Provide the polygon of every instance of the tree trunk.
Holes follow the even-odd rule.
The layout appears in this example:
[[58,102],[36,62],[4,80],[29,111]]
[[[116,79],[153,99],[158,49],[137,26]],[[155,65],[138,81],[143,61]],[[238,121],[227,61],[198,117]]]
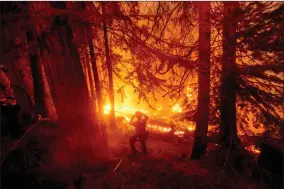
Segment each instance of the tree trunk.
[[222,65],[221,88],[221,121],[220,132],[221,140],[226,143],[234,142],[238,142],[236,123],[236,38],[237,20],[237,16],[236,11],[238,7],[238,2],[224,2],[224,12],[223,35],[223,56]]
[[[44,86],[43,75],[41,67],[41,61],[39,60],[39,56],[37,51],[33,52],[32,48],[31,50],[29,55],[33,81],[34,90],[35,108],[36,114],[39,114],[45,117],[49,116],[48,115],[48,112],[45,101],[45,93]],[[36,40],[35,37],[35,33],[31,31],[28,31],[26,34],[28,43],[32,43],[31,42]]]
[[[87,66],[87,69],[89,78],[90,86],[90,90],[91,96],[93,101],[96,102],[96,93],[95,86],[94,77],[92,69],[92,64],[90,62],[86,62]],[[93,103],[91,104],[95,104],[97,103]],[[96,108],[95,110],[97,110]]]
[[[115,115],[115,104],[114,95],[113,78],[113,73],[112,62],[111,62],[109,49],[108,38],[107,25],[105,17],[103,21],[103,25],[104,41],[105,45],[106,61],[108,73],[109,86],[109,90],[110,106],[111,107],[110,114],[110,126],[114,128],[116,128]],[[105,9],[104,2],[102,2],[102,10],[103,16],[105,13]]]
[[88,84],[89,92],[91,100],[91,106],[93,113],[95,117],[94,117],[98,124],[100,123],[99,117],[97,111],[97,103],[96,105],[97,98],[95,92],[95,88],[94,84],[92,71],[91,64],[88,60],[86,56],[85,57],[84,61],[86,75],[86,79]]
[[103,112],[103,107],[101,91],[100,81],[97,69],[96,58],[95,52],[92,40],[92,31],[90,27],[91,26],[87,26],[88,39],[88,43],[90,51],[91,61],[92,69],[94,77],[95,86],[96,90],[96,94],[98,103],[98,107],[99,115],[102,116]]
[[[86,56],[87,55],[83,55],[83,59],[81,60],[82,62],[83,72],[85,76],[87,86],[89,93],[90,98],[92,98],[91,87],[90,79],[88,64],[88,60]],[[83,53],[85,53],[84,51]]]
[[[101,133],[105,139],[107,143],[106,125],[103,119],[103,105],[102,98],[100,81],[98,72],[97,67],[96,57],[95,50],[93,42],[93,29],[87,22],[84,26],[86,30],[86,37],[90,53],[90,63],[86,62],[88,69],[90,79],[90,83],[92,98],[93,102],[92,103],[94,106],[94,110],[96,111],[98,105],[98,122],[100,123]],[[81,10],[85,10],[87,6],[90,6],[90,8],[93,8],[93,3],[81,2],[79,2],[78,5],[79,6]],[[97,106],[96,104],[97,101]]]
[[198,77],[198,104],[197,109],[196,124],[195,135],[192,152],[191,158],[195,159],[199,159],[201,155],[205,152],[207,145],[208,120],[209,114],[209,101],[210,79],[210,2],[199,2],[199,54]]
[[[47,39],[48,51],[47,55],[51,60],[45,66],[49,76],[48,78],[55,106],[59,117],[59,121],[62,125],[68,127],[68,130],[78,129],[82,126],[86,128],[84,124],[91,126],[94,122],[90,103],[90,99],[86,82],[76,47],[72,42],[72,31],[67,21],[67,17],[63,16],[57,16],[55,19],[51,29],[52,34]],[[52,7],[64,9],[65,7],[65,2],[51,2]],[[93,127],[96,131],[97,127]]]
[[103,115],[104,111],[103,108],[103,104],[101,90],[100,81],[97,68],[95,52],[93,45],[92,38],[91,36],[92,32],[91,28],[88,26],[87,25],[88,38],[88,42],[90,50],[91,61],[93,74],[94,75],[94,79],[96,90],[96,94],[98,105],[99,118],[98,118],[100,122],[101,126],[101,131],[104,137],[105,136],[106,138],[106,125],[104,120],[103,119]]
[[[104,163],[108,156],[107,145],[106,147],[104,139],[101,134],[99,126],[95,118],[85,78],[76,45],[72,42],[73,38],[73,34],[66,15],[59,15],[61,16],[56,16],[49,31],[51,35],[42,34],[46,36],[40,36],[43,44],[42,46],[42,51],[45,51],[45,57],[44,65],[46,69],[49,83],[57,112],[59,126],[57,133],[58,133],[54,152],[53,153],[54,158],[63,169],[70,167],[80,162],[80,167],[90,167],[98,165],[100,162]],[[65,2],[50,2],[53,8],[61,9],[65,9]],[[64,156],[64,161],[60,158]]]

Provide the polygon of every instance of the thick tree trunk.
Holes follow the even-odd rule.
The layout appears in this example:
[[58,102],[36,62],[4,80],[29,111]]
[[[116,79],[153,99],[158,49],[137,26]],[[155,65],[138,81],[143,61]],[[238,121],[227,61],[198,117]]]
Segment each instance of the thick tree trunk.
[[210,79],[210,2],[200,2],[199,5],[199,54],[198,77],[198,101],[196,121],[196,125],[194,142],[192,152],[191,158],[195,159],[200,157],[205,151],[207,146],[208,119],[209,115],[209,101]]
[[236,40],[237,18],[237,13],[236,11],[238,7],[238,2],[224,2],[224,13],[223,36],[223,51],[221,87],[221,119],[220,134],[223,142],[227,143],[232,141],[233,143],[238,141],[237,133],[236,120]]
[[[94,123],[92,111],[90,103],[90,99],[86,82],[80,62],[79,56],[75,44],[71,43],[73,38],[71,29],[67,22],[67,17],[63,16],[57,16],[55,19],[51,29],[52,34],[47,39],[48,51],[47,55],[51,60],[45,66],[49,76],[48,78],[59,120],[63,127],[66,126],[69,130],[76,129],[74,130],[81,129],[80,125],[86,128],[85,124],[93,127],[95,130],[99,128],[94,127]],[[65,9],[65,2],[51,2],[52,7]]]
[[[32,50],[29,55],[33,81],[34,90],[35,108],[36,113],[46,117],[48,116],[48,112],[45,101],[45,93],[44,86],[43,75],[41,67],[41,61],[39,60],[39,56],[37,51],[33,52]],[[26,34],[28,43],[30,43],[35,40],[35,33],[31,31],[28,31]]]
[[[88,45],[90,53],[90,62],[86,62],[88,68],[91,91],[94,108],[95,112],[97,109],[97,105],[98,107],[98,122],[100,123],[101,127],[101,132],[104,137],[106,142],[107,142],[106,127],[105,121],[103,119],[103,103],[102,98],[100,81],[98,72],[97,68],[97,64],[95,50],[93,40],[93,29],[87,22],[84,26],[86,30],[86,38]],[[93,9],[93,3],[82,2],[80,3],[79,1],[78,6],[79,6],[81,10],[85,10],[88,6]]]
[[[105,45],[106,61],[108,73],[109,87],[109,94],[111,110],[110,111],[110,126],[114,128],[116,128],[115,115],[115,105],[114,94],[113,77],[113,72],[112,63],[110,57],[109,45],[108,40],[108,35],[107,28],[106,19],[104,19],[103,24],[104,41]],[[103,3],[102,1],[102,12],[104,16],[105,10],[104,1]]]
[[[58,116],[59,130],[54,152],[53,154],[54,158],[63,169],[73,166],[76,162],[80,161],[80,167],[89,167],[94,166],[106,160],[108,155],[107,147],[101,134],[99,126],[95,118],[85,78],[76,45],[72,42],[73,38],[72,30],[68,22],[68,17],[64,15],[60,15],[55,18],[50,30],[50,35],[40,36],[42,40],[42,52],[45,48],[44,64],[51,90]],[[65,9],[65,2],[50,2],[53,8],[61,9]],[[64,156],[64,159],[59,159]],[[65,165],[69,165],[68,166],[64,168]]]

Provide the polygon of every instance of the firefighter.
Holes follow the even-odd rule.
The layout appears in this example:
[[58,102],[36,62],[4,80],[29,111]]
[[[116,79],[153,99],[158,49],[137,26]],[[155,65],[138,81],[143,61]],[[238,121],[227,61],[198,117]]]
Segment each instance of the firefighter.
[[148,117],[148,116],[138,111],[137,111],[130,121],[130,125],[134,126],[135,128],[135,134],[130,138],[129,142],[134,155],[138,154],[137,153],[137,151],[134,145],[135,142],[138,141],[142,144],[142,151],[144,155],[148,155],[147,154],[146,140],[148,139],[148,131],[147,133],[146,128]]
[[13,89],[11,87],[10,81],[6,74],[9,71],[2,65],[0,65],[0,92],[1,112],[1,135],[6,135],[8,132],[12,137],[13,138],[19,138],[20,136],[20,130],[18,120],[18,114],[20,110],[20,107],[16,102]]

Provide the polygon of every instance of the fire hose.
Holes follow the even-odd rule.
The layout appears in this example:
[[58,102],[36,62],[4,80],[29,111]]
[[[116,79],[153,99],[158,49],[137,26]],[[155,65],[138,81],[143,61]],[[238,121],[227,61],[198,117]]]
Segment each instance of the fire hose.
[[6,160],[10,153],[11,152],[17,148],[22,140],[37,126],[41,123],[45,121],[52,121],[48,118],[44,118],[40,120],[34,124],[30,126],[21,138],[16,141],[8,151],[6,155],[2,158],[0,167],[1,167],[5,160]]
[[119,161],[119,163],[118,163],[113,171],[114,173],[116,171],[126,157],[126,155],[124,158]]

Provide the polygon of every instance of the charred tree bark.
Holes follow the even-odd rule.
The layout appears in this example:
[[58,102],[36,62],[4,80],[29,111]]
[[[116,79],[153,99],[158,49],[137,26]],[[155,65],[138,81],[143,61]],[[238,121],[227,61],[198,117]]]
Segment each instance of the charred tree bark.
[[[33,52],[32,50],[29,55],[31,68],[33,81],[34,90],[35,108],[36,114],[39,114],[45,117],[49,116],[48,115],[48,110],[45,104],[45,93],[44,86],[43,75],[41,67],[42,65],[40,60],[39,59],[39,55],[37,51]],[[35,33],[31,31],[28,31],[26,34],[28,43],[30,43],[35,40]]]
[[[104,41],[106,57],[106,61],[108,73],[109,87],[109,94],[111,110],[110,111],[110,126],[114,128],[116,128],[115,115],[115,105],[114,94],[113,77],[113,72],[112,63],[110,57],[109,45],[108,40],[108,36],[106,19],[104,17],[103,21],[103,25]],[[102,2],[102,10],[103,16],[105,13],[105,9],[104,2]]]
[[233,142],[234,143],[238,141],[237,133],[236,120],[236,44],[237,14],[238,2],[224,2],[224,12],[223,35],[223,57],[222,64],[221,87],[221,122],[220,133],[222,142],[224,142],[228,144]]
[[196,121],[196,125],[195,134],[192,152],[191,157],[193,159],[199,159],[201,155],[205,152],[207,145],[208,120],[209,114],[209,101],[210,79],[210,2],[200,2],[199,5],[199,54],[198,77],[198,101]]

